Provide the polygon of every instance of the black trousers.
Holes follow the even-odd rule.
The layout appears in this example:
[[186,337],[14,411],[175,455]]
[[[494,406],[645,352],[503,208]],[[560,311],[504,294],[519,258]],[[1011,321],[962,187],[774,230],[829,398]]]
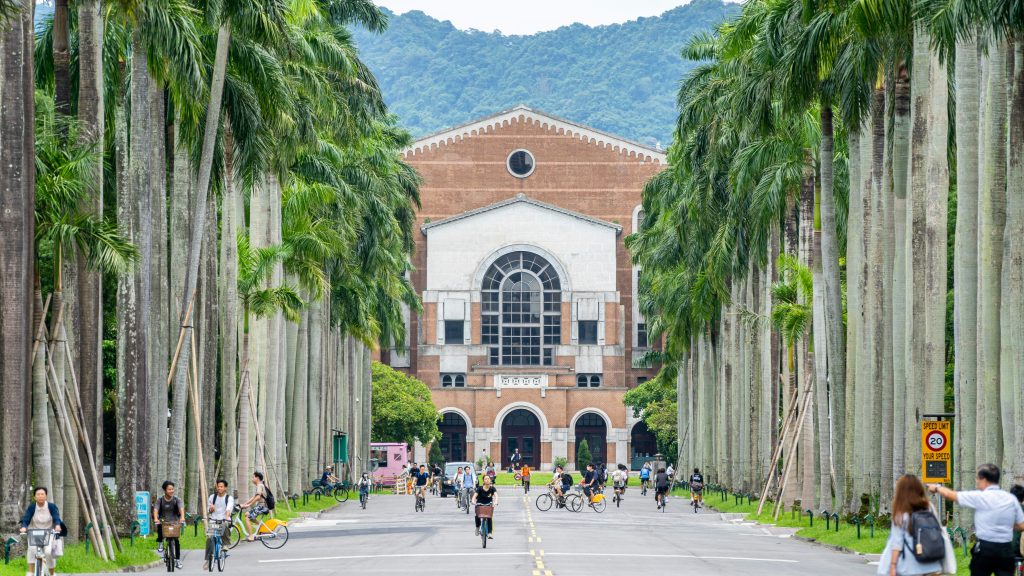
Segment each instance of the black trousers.
[[974,549],[970,564],[971,576],[1013,576],[1015,565],[1015,558],[1011,543],[995,543],[979,540]]

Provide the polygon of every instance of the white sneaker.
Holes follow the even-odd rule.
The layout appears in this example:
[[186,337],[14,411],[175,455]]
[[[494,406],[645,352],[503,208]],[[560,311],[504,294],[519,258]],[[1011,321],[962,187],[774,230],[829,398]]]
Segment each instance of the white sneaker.
[[163,553],[164,547],[162,542],[158,544],[156,551],[158,555],[162,555]]
[[175,562],[175,566],[177,569],[181,569],[183,566],[181,561],[180,560],[176,560]]

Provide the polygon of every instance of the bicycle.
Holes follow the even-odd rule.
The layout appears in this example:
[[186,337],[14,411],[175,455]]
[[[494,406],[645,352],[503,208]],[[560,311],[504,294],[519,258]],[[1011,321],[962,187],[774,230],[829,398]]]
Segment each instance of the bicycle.
[[621,503],[623,499],[624,491],[624,486],[616,486],[614,489],[613,499],[616,505],[616,507],[620,507]]
[[27,546],[31,548],[35,548],[34,556],[35,560],[34,565],[34,576],[42,576],[48,573],[48,568],[43,568],[47,558],[47,548],[50,547],[55,532],[51,529],[40,529],[34,528],[27,530],[23,535],[27,540]]
[[[271,518],[264,519],[261,515],[257,520],[258,524],[255,529],[254,539],[260,541],[267,549],[279,549],[287,543],[289,534],[286,522]],[[231,524],[227,529],[227,549],[233,549],[241,540],[244,535],[248,539],[249,534],[242,519],[242,511],[239,505],[234,507]]]
[[699,513],[700,508],[702,508],[702,503],[701,492],[697,491],[691,491],[691,504],[693,508],[694,514]]
[[223,545],[222,540],[224,531],[229,525],[227,520],[210,520],[206,528],[207,544],[207,565],[208,571],[212,572],[215,563],[219,572],[223,572],[227,556],[226,549]]
[[558,503],[559,507],[565,507],[565,497],[557,495],[554,487],[549,486],[547,492],[539,495],[535,500],[535,504],[539,511],[549,511],[553,503]]
[[668,498],[667,489],[665,493],[656,493],[656,500],[658,503],[658,508],[664,513],[666,509],[667,505]]
[[363,510],[365,510],[367,505],[368,497],[368,492],[369,488],[365,486],[360,488],[359,495],[360,493],[360,505]]
[[460,492],[459,504],[460,508],[464,510],[467,515],[468,515],[470,511],[471,495],[471,490],[468,488],[463,488]]
[[416,512],[423,512],[425,509],[425,494],[424,496],[425,487],[420,486],[416,490],[416,497],[415,508]]
[[487,546],[488,535],[493,515],[493,504],[476,504],[476,515],[480,520],[480,533],[482,541],[482,546],[485,550]]
[[180,544],[179,539],[180,535],[181,523],[163,522],[159,522],[158,528],[163,536],[163,559],[168,572],[174,572],[177,565],[180,554]]

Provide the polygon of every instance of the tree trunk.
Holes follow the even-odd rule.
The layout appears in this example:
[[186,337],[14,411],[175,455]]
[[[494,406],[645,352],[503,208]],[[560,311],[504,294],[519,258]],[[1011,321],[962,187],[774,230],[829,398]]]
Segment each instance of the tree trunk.
[[[798,257],[802,265],[813,270],[815,265],[813,252],[815,173],[813,161],[809,149],[804,165],[802,182],[799,201],[799,238]],[[800,417],[804,419],[804,423],[799,440],[798,453],[800,469],[799,486],[791,494],[799,494],[801,502],[804,507],[810,506],[815,500],[816,479],[815,466],[816,451],[814,441],[814,424],[813,413],[805,413],[801,409]],[[814,352],[811,345],[812,335],[808,330],[797,340],[798,352],[798,393],[796,405],[802,407],[809,396],[813,398],[814,364]],[[800,304],[814,304],[807,301],[809,295],[798,293]]]
[[[53,488],[52,460],[48,414],[48,400],[46,386],[46,352],[45,341],[40,339],[32,365],[32,395],[31,444],[35,485]],[[41,287],[37,276],[35,282],[32,330],[34,334],[43,320]]]
[[52,24],[52,49],[54,84],[54,100],[56,114],[63,116],[69,116],[71,112],[71,89],[70,66],[69,33],[69,11],[68,0],[55,0]]
[[[150,349],[150,416],[153,425],[150,436],[153,441],[152,452],[158,456],[165,452],[166,442],[163,423],[166,419],[166,405],[167,387],[164,368],[169,361],[171,349],[169,326],[170,305],[168,244],[169,232],[168,228],[166,130],[165,92],[161,84],[151,77],[151,88],[149,92],[149,127],[151,148],[150,191],[152,202],[152,215],[153,237],[151,279],[151,294],[152,310],[148,333]],[[161,461],[153,470],[162,471],[164,465]]]
[[242,215],[242,202],[234,181],[234,140],[230,125],[225,120],[224,139],[224,188],[222,196],[221,222],[220,269],[221,278],[220,315],[221,352],[220,363],[221,405],[219,410],[221,421],[221,459],[224,478],[232,479],[238,467],[237,430],[238,405],[247,408],[247,404],[236,402],[239,320],[237,239],[240,227],[244,222]]
[[1006,126],[1007,102],[1005,88],[1007,80],[1005,43],[994,41],[989,50],[983,117],[981,154],[984,160],[978,200],[978,272],[977,431],[976,462],[1001,464],[1003,457],[999,377],[1000,357],[1000,305],[1002,266],[1003,236],[1006,214]]
[[876,402],[881,423],[880,448],[878,462],[880,475],[879,490],[879,501],[883,503],[891,500],[895,483],[893,455],[895,421],[893,416],[894,394],[893,366],[894,362],[893,343],[893,285],[895,252],[893,159],[892,148],[887,141],[887,135],[893,131],[895,80],[892,75],[887,75],[882,108],[884,112],[883,131],[879,137],[883,155],[881,169],[880,194],[877,203],[877,213],[880,219],[878,241],[880,245],[880,296],[881,308],[876,316],[880,339],[878,361],[878,395]]
[[[103,304],[102,275],[88,266],[80,251],[77,255],[78,280],[77,285],[77,371],[86,431],[90,438],[98,471],[102,469],[104,458],[103,395]],[[103,9],[101,0],[79,0],[78,5],[78,106],[79,140],[102,150],[105,139],[105,121],[103,67]],[[89,213],[100,216],[104,215],[103,158],[97,155],[89,188]],[[57,72],[56,15],[55,9],[55,76]],[[59,0],[57,4],[67,4],[66,0]]]
[[893,305],[892,326],[893,390],[892,398],[893,426],[892,459],[894,476],[908,472],[905,464],[907,429],[905,424],[906,404],[907,345],[908,259],[909,255],[907,232],[907,196],[910,136],[910,89],[906,66],[900,66],[895,78],[892,157],[893,208],[892,212],[894,251],[893,257],[892,298]]
[[846,393],[842,406],[845,442],[841,448],[844,452],[845,493],[840,495],[840,500],[850,510],[856,510],[859,505],[859,496],[856,492],[853,475],[860,470],[854,462],[858,424],[857,420],[858,384],[857,368],[859,351],[858,330],[860,326],[861,308],[864,217],[861,186],[861,136],[857,127],[851,127],[848,135],[849,165],[849,189],[846,263],[847,273],[847,324]]
[[[131,150],[123,149],[122,154],[129,153],[126,186],[119,186],[118,201],[118,220],[121,234],[139,248],[140,261],[132,273],[120,279],[118,291],[118,343],[119,355],[118,386],[118,457],[117,461],[118,501],[122,507],[120,517],[127,521],[134,516],[134,492],[152,488],[148,457],[151,425],[157,425],[149,419],[149,400],[148,331],[150,311],[150,280],[152,224],[149,189],[150,149],[148,122],[149,106],[149,79],[141,30],[135,29],[132,41],[131,82],[132,102],[142,103],[131,107]],[[123,147],[128,145],[127,133],[120,138]],[[124,122],[123,113],[119,121]]]
[[[973,34],[956,42],[955,69],[956,99],[957,195],[954,247],[954,391],[957,432],[954,436],[954,485],[968,485],[975,474],[977,388],[978,316],[978,210],[979,176],[978,164],[980,124],[979,60],[977,38]],[[969,524],[969,509],[957,507],[961,525]]]
[[1013,43],[1014,52],[1009,124],[1009,153],[1007,165],[1006,217],[1002,268],[1000,381],[1001,385],[1005,469],[1013,472],[1015,484],[1024,480],[1024,386],[1024,43],[1018,40]]

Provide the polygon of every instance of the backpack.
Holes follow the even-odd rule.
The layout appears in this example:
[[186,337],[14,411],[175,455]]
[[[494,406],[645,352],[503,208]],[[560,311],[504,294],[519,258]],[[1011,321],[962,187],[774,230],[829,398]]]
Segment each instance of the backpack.
[[649,479],[650,475],[650,469],[648,468],[642,468],[640,472],[640,479],[645,480]]
[[[930,509],[913,511],[910,516],[907,532],[911,535],[913,543],[911,553],[920,563],[928,563],[943,560],[946,552],[942,526],[934,512]],[[903,546],[907,546],[906,540]]]
[[266,507],[271,511],[275,510],[276,504],[276,500],[270,488],[264,483],[265,492],[266,492],[264,499]]

